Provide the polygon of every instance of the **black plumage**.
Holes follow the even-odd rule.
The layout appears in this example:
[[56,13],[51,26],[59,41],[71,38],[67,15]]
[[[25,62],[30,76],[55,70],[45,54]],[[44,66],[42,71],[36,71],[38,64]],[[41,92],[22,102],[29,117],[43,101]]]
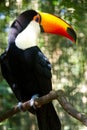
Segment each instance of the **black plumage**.
[[[5,54],[2,54],[1,64],[1,68],[3,76],[6,80],[12,89],[16,96],[18,100],[19,101],[23,102],[28,100],[31,99],[32,96],[36,94],[39,94],[39,96],[42,96],[50,92],[52,89],[51,76],[52,78],[51,71],[51,64],[41,51],[38,46],[33,46],[28,48],[24,50],[17,47],[15,43],[15,40],[19,33],[21,33],[27,26],[32,20],[35,15],[38,13],[32,10],[28,10],[23,13],[15,20],[11,26],[11,27],[9,35],[9,42],[7,50],[5,57],[2,56]],[[61,130],[61,124],[59,119],[51,102],[47,104],[46,104],[35,110],[38,122],[39,130]]]

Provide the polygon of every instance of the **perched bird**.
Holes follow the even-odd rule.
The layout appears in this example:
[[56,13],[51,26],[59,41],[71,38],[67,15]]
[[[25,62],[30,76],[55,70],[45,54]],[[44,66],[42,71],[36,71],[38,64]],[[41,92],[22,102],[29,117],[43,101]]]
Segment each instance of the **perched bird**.
[[[60,18],[51,14],[39,12],[37,12],[33,10],[27,10],[19,15],[14,21],[11,26],[9,34],[8,42],[8,46],[6,50],[1,56],[0,63],[1,61],[1,68],[3,77],[4,77],[17,97],[18,101],[23,102],[24,102],[32,98],[33,95],[37,94],[40,96],[39,97],[44,95],[50,92],[52,89],[51,76],[52,78],[51,69],[51,65],[49,61],[46,57],[41,51],[37,45],[37,42],[40,32],[47,33],[58,34],[64,36],[68,38],[75,43],[76,39],[76,34],[72,27],[70,25]],[[39,130],[61,130],[61,124],[59,119],[51,102],[49,103],[44,105],[34,110],[37,117],[38,124],[39,128]],[[32,113],[33,111],[33,107],[31,111]]]

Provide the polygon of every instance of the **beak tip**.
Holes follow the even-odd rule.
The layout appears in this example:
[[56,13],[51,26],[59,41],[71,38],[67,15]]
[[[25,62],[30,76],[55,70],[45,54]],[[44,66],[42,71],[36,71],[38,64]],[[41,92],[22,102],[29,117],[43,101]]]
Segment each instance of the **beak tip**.
[[75,31],[71,28],[68,27],[67,30],[68,34],[72,37],[73,41],[76,43],[77,36],[76,35]]

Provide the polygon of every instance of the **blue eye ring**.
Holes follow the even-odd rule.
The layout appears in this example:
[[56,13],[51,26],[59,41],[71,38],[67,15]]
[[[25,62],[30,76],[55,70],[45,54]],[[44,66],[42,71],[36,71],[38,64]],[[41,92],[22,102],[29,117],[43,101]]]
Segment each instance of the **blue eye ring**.
[[38,22],[39,22],[39,17],[36,17],[35,21]]
[[39,14],[35,15],[37,16],[34,16],[33,20],[34,20],[39,23],[40,23],[41,19]]

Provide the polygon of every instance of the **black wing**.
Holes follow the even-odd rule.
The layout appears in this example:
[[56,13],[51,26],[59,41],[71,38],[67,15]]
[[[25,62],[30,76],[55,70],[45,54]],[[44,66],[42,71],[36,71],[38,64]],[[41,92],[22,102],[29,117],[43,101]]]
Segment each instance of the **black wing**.
[[41,51],[39,50],[36,57],[36,63],[35,61],[36,65],[36,74],[37,80],[39,84],[38,86],[41,88],[39,88],[41,96],[46,94],[50,92],[52,89],[51,76],[52,78],[51,69],[51,65],[49,61]]
[[40,50],[37,54],[36,60],[36,64],[37,70],[41,75],[42,73],[44,77],[51,78],[52,77],[51,70],[51,65],[47,58],[46,56],[45,58],[45,56]]
[[20,101],[21,101],[20,92],[19,91],[16,83],[11,71],[8,60],[8,56],[6,52],[4,52],[0,57],[1,71],[3,76],[7,82],[8,83],[15,94],[17,99]]
[[[51,70],[51,65],[49,61],[44,55],[41,51],[38,51],[36,58],[36,75],[39,85],[38,85],[39,87],[41,96],[46,94],[50,92],[52,88],[51,77],[52,77]],[[51,102],[42,106],[38,109],[36,111],[37,118],[38,122],[39,130],[61,130],[61,124],[58,116],[57,115],[52,103]]]

